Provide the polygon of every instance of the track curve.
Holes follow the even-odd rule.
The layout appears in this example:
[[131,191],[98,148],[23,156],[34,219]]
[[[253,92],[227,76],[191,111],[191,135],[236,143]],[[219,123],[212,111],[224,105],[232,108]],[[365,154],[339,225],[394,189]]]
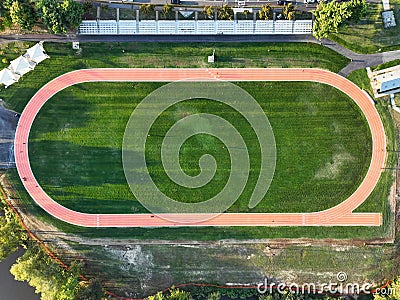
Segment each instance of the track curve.
[[[40,89],[32,98],[21,115],[16,132],[14,144],[15,160],[18,173],[26,190],[36,203],[52,216],[69,223],[80,226],[91,227],[152,227],[175,226],[379,226],[382,222],[381,213],[352,213],[356,208],[364,202],[373,190],[379,179],[386,160],[386,138],[382,122],[373,102],[368,95],[347,79],[329,71],[318,69],[269,69],[248,68],[244,69],[85,69],[70,72],[55,78]],[[85,82],[168,82],[191,79],[196,80],[213,80],[218,79],[228,81],[312,81],[330,85],[342,91],[354,100],[364,114],[370,128],[372,140],[372,157],[366,176],[354,193],[341,203],[327,210],[310,213],[224,213],[214,218],[198,223],[189,223],[171,222],[166,219],[179,220],[179,213],[165,218],[150,214],[90,214],[73,211],[61,205],[48,196],[38,183],[34,175],[29,162],[28,145],[29,135],[32,124],[37,114],[46,101],[58,92],[72,85]]]

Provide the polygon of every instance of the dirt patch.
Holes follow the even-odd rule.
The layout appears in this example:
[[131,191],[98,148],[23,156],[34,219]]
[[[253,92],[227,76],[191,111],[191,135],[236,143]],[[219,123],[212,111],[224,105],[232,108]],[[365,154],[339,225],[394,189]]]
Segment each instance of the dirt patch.
[[322,168],[316,171],[315,176],[316,179],[332,179],[337,178],[341,175],[343,166],[347,165],[346,164],[354,159],[349,153],[342,151],[338,150],[341,152],[336,153],[332,156],[331,160],[327,162],[326,163]]

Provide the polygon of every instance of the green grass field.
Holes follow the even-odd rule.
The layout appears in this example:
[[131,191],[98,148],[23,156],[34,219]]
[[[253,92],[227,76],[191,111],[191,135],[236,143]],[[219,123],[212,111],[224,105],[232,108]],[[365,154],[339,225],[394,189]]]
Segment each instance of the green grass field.
[[381,14],[383,10],[383,7],[381,3],[368,3],[367,15],[357,24],[350,24],[339,30],[338,34],[332,34],[329,38],[358,53],[372,53],[380,51],[386,51],[400,48],[400,0],[391,0],[390,3],[395,15],[397,26],[391,28],[385,29],[383,25]]
[[[188,101],[175,105],[163,113],[153,126],[147,141],[146,157],[150,173],[161,191],[175,200],[183,202],[198,202],[207,200],[223,189],[230,172],[229,156],[220,141],[213,137],[202,134],[191,138],[181,148],[180,160],[186,173],[194,175],[199,173],[198,160],[205,152],[214,155],[218,164],[217,173],[211,182],[202,188],[194,189],[183,188],[169,180],[163,169],[160,150],[165,133],[176,121],[191,113],[209,113],[223,117],[236,127],[248,146],[251,163],[251,174],[245,190],[228,212],[309,212],[323,210],[340,203],[352,193],[363,178],[370,161],[371,143],[368,129],[365,121],[353,102],[336,89],[321,84],[309,83],[269,83],[241,83],[240,85],[257,99],[271,122],[277,145],[277,164],[273,182],[265,198],[256,208],[249,210],[247,206],[258,177],[260,165],[260,149],[254,132],[243,117],[225,105],[206,100]],[[34,172],[40,183],[50,195],[65,206],[78,211],[96,213],[125,213],[146,212],[135,199],[127,186],[122,167],[122,139],[127,121],[136,104],[160,84],[128,83],[91,83],[69,88],[60,93],[44,106],[35,121],[31,132],[30,147],[30,157]]]
[[[340,202],[354,189],[361,179],[370,155],[368,142],[369,138],[364,121],[352,102],[339,92],[323,85],[307,83],[288,84],[284,83],[239,83],[241,87],[247,90],[261,103],[271,122],[276,136],[278,149],[278,169],[267,197],[256,209],[263,211],[311,211],[325,208]],[[137,213],[143,211],[134,199],[125,183],[120,160],[120,146],[124,125],[136,103],[160,84],[94,83],[79,85],[65,90],[49,102],[41,113],[31,137],[31,156],[36,158],[32,163],[35,174],[41,174],[39,181],[63,204],[82,211],[125,212]],[[101,67],[200,67],[209,66],[206,62],[206,57],[215,47],[218,61],[215,67],[318,67],[337,72],[347,64],[348,60],[327,49],[315,44],[173,44],[83,44],[83,51],[79,56],[66,44],[45,44],[51,57],[15,85],[0,91],[0,95],[10,108],[21,111],[32,95],[45,83],[64,72],[80,68]],[[114,229],[95,229],[76,227],[54,219],[37,207],[24,190],[14,169],[7,172],[7,178],[15,184],[17,196],[28,210],[44,221],[48,221],[65,231],[92,237],[109,237],[151,239],[213,240],[235,238],[240,239],[285,237],[338,238],[373,238],[387,235],[390,222],[386,222],[384,227],[315,227],[309,228],[297,227],[174,228],[144,229],[136,228]],[[385,222],[391,217],[387,202],[388,191],[393,179],[391,171],[384,171],[385,176],[368,200],[360,207],[360,211],[384,211]],[[394,146],[396,142],[395,130],[386,106],[380,101],[377,106],[382,116],[389,140],[388,145]],[[204,105],[201,101],[190,109],[217,111],[225,115],[229,112],[212,105]],[[231,211],[247,211],[247,204],[245,195],[232,207]],[[10,45],[3,53],[9,59],[17,55],[18,45]],[[365,80],[365,74],[357,73],[351,79],[362,87]],[[330,175],[337,169],[343,170],[332,179],[318,181],[318,177]],[[192,150],[199,143],[194,140],[186,145]],[[188,163],[196,165],[197,160],[186,155]],[[172,110],[165,120],[172,120],[176,117]],[[393,151],[388,165],[394,165],[395,155]],[[296,194],[287,188],[284,184],[292,184]],[[344,159],[334,159],[334,154],[343,155]],[[332,135],[338,129],[343,130],[342,134]],[[206,147],[200,151],[209,151],[211,147]],[[106,120],[107,125],[95,120]],[[50,115],[57,112],[57,119]],[[218,152],[221,157],[223,163],[223,152]],[[325,98],[315,97],[322,94]],[[251,190],[251,184],[245,192]],[[314,185],[306,180],[311,179]]]
[[[86,68],[109,67],[149,67],[153,68],[164,67],[180,68],[185,67],[195,68],[202,67],[281,67],[285,68],[294,67],[310,67],[327,69],[337,73],[348,64],[349,60],[333,51],[317,44],[297,43],[189,43],[182,44],[158,43],[93,43],[81,44],[82,51],[80,54],[71,49],[71,44],[55,44],[47,43],[43,46],[51,57],[36,67],[34,71],[23,76],[18,83],[6,89],[0,87],[0,97],[4,99],[8,107],[17,111],[21,111],[29,100],[38,89],[50,80],[69,71]],[[11,43],[4,45],[0,45],[0,56],[6,58],[8,62],[22,54],[32,44],[26,43]],[[207,56],[212,54],[214,48],[216,52],[216,62],[213,66],[207,62]],[[7,67],[8,63],[0,62],[0,68]]]

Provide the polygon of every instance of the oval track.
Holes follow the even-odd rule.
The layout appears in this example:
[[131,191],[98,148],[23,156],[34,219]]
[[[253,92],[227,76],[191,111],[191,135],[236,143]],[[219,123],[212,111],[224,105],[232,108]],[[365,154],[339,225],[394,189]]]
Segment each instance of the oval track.
[[[87,69],[70,72],[54,79],[41,88],[32,98],[25,108],[20,118],[15,137],[15,159],[18,172],[23,184],[30,195],[38,205],[51,215],[66,222],[76,225],[88,227],[150,227],[173,226],[377,226],[381,225],[381,215],[377,213],[352,213],[356,208],[364,202],[373,190],[379,179],[386,157],[386,138],[383,125],[379,115],[371,99],[352,82],[334,73],[325,70],[315,69],[262,69],[250,68],[248,69]],[[370,165],[365,178],[353,194],[343,202],[334,207],[323,211],[311,213],[225,213],[201,223],[174,223],[152,214],[90,214],[73,211],[59,204],[46,194],[35,178],[30,165],[28,151],[28,140],[31,127],[37,114],[46,101],[58,92],[67,87],[76,84],[86,82],[170,82],[178,80],[191,80],[205,80],[218,79],[228,81],[311,81],[330,85],[342,91],[354,100],[364,114],[370,128],[372,140],[372,155]],[[176,215],[167,218],[178,220],[180,215]]]

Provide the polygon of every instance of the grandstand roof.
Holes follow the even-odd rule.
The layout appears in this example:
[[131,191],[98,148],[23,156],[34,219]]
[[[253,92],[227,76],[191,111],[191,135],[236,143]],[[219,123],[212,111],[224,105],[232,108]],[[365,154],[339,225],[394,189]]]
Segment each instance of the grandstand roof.
[[16,59],[12,61],[11,60],[10,67],[12,68],[13,72],[17,74],[22,76],[23,75],[34,69],[35,65],[35,63],[29,61],[26,57],[21,56]]
[[2,84],[6,86],[7,87],[14,83],[18,81],[18,77],[10,70],[6,68],[0,71],[0,84]]
[[41,43],[37,43],[32,47],[28,49],[27,48],[27,53],[30,59],[36,63],[38,64],[49,57],[46,53]]

